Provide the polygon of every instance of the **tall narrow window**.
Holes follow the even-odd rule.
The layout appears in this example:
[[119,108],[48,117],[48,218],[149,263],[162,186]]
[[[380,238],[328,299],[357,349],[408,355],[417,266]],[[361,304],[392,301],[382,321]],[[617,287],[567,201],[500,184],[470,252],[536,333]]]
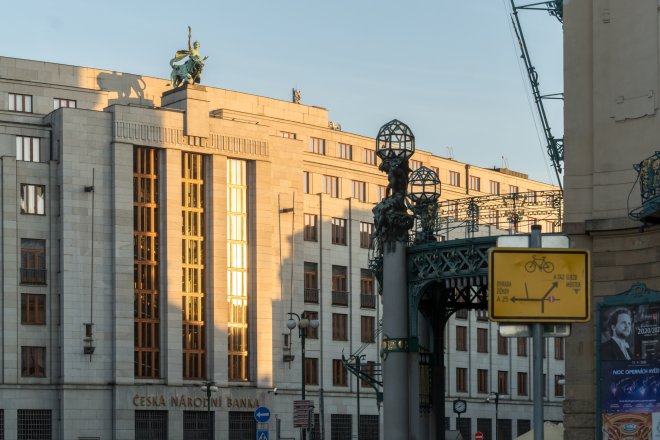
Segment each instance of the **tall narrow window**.
[[8,96],[9,100],[9,104],[8,109],[11,111],[21,112],[32,113],[32,96],[28,95],[9,93]]
[[365,148],[363,151],[363,159],[364,163],[371,165],[376,165],[376,157],[375,150]]
[[527,383],[528,381],[526,372],[518,372],[517,375],[518,381],[517,379],[518,385],[518,393],[516,393],[520,396],[527,396],[528,394],[528,390]]
[[304,170],[303,175],[303,190],[305,194],[309,194],[312,193],[312,188],[311,173]]
[[183,289],[182,298],[183,360],[183,379],[201,379],[206,377],[206,337],[205,326],[206,316],[204,242],[205,219],[204,206],[205,177],[204,172],[204,157],[199,154],[183,152],[182,157],[182,215],[183,219],[182,230],[182,285]]
[[332,218],[332,244],[345,245],[347,244],[347,234],[346,219],[336,218]]
[[40,162],[41,155],[40,142],[40,138],[36,137],[20,136],[16,136],[16,160],[21,161],[36,162]]
[[332,313],[332,339],[336,341],[348,341],[348,314]]
[[508,338],[501,336],[498,331],[497,337],[498,347],[498,354],[504,355],[508,355]]
[[249,381],[248,322],[248,261],[247,200],[247,161],[230,159],[227,161],[228,171],[227,201],[228,249],[228,292],[227,297],[229,302],[228,339],[229,343],[228,352],[228,372],[229,380],[236,381]]
[[26,214],[45,215],[45,185],[21,184],[21,201],[20,199],[21,214]]
[[23,293],[21,296],[21,324],[30,325],[30,324],[41,325],[46,324],[46,296],[42,294],[33,294]]
[[487,353],[488,351],[488,329],[478,328],[477,331],[477,352],[483,353]]
[[371,237],[373,230],[373,223],[364,222],[360,222],[360,247],[366,249],[371,249]]
[[46,347],[22,346],[21,349],[21,377],[46,377]]
[[304,302],[311,303],[319,303],[318,275],[318,267],[317,263],[308,262],[304,262]]
[[339,359],[333,359],[332,363],[333,365],[333,385],[338,386],[348,386],[347,379],[347,374],[346,370],[344,366],[343,360]]
[[555,359],[559,360],[563,360],[564,358],[564,345],[563,338],[554,337],[554,342],[554,355]]
[[500,194],[500,183],[495,181],[490,181],[490,193],[493,194]]
[[134,216],[134,328],[134,376],[142,378],[160,378],[160,317],[159,214],[159,166],[157,149],[144,147],[135,147],[133,152]]
[[458,172],[453,171],[449,171],[449,185],[460,187],[460,173]]
[[311,358],[307,357],[304,359],[305,365],[305,384],[310,385],[319,385],[318,374],[318,358]]
[[23,238],[21,241],[21,256],[20,279],[21,284],[33,284],[42,285],[47,283],[46,255],[45,240]]
[[456,351],[467,351],[467,327],[463,326],[456,326]]
[[498,393],[503,394],[508,394],[508,371],[498,371]]
[[323,193],[327,194],[334,198],[339,198],[339,181],[338,177],[326,175],[323,175]]
[[374,309],[376,304],[376,298],[374,292],[374,276],[372,271],[367,269],[361,269],[360,288],[361,286],[361,299],[360,303],[361,307],[370,309]]
[[353,192],[352,196],[357,199],[363,202],[367,202],[366,187],[366,183],[364,182],[354,180],[352,183],[353,183]]
[[488,393],[488,370],[484,369],[478,369],[477,372],[477,392],[480,393]]
[[476,191],[480,191],[480,177],[474,176],[470,176],[469,183],[469,189],[472,190]]
[[371,316],[361,316],[361,342],[366,343],[371,343],[375,342],[375,317]]
[[467,384],[467,370],[468,369],[460,367],[456,368],[456,392],[467,392],[468,389]]
[[335,305],[348,306],[347,276],[347,266],[338,266],[332,265],[332,304]]
[[527,341],[525,337],[518,337],[517,340],[517,355],[520,356],[527,356]]
[[314,214],[304,214],[304,223],[305,221],[304,230],[304,241],[317,241],[317,226],[318,216]]
[[385,186],[379,185],[378,186],[378,200],[379,202],[385,199],[386,197],[387,189]]

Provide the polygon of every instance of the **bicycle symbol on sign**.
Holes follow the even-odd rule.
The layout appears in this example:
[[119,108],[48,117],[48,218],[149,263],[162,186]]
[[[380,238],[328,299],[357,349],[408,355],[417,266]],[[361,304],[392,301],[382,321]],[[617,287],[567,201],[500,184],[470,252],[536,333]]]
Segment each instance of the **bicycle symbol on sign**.
[[544,272],[549,273],[554,272],[554,265],[550,262],[546,260],[546,256],[539,256],[533,255],[532,260],[527,262],[525,265],[525,269],[528,273],[532,273],[537,269]]

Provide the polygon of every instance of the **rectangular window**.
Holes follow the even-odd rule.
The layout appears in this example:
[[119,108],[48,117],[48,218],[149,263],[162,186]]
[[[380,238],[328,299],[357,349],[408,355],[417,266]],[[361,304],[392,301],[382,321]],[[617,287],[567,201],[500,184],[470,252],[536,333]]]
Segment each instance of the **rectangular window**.
[[21,293],[21,324],[28,325],[41,325],[46,324],[46,296],[42,294],[35,294]]
[[20,184],[21,192],[21,198],[20,200],[21,214],[45,215],[45,185],[24,184]]
[[477,372],[477,392],[480,393],[488,393],[488,370],[484,369],[478,369]]
[[[206,183],[204,172],[204,155],[184,152],[181,157],[182,216],[183,220],[182,229],[182,345],[183,379],[200,379],[206,377],[206,299],[205,279],[206,275],[204,242],[205,236],[205,206],[204,199]],[[235,264],[241,264],[234,259],[241,249],[240,239],[234,229],[239,223],[234,217],[236,190],[229,185],[228,192],[227,209],[230,240],[228,251],[228,267],[233,268]],[[229,365],[230,375],[241,369],[240,364],[234,356],[242,347],[240,341],[237,347],[236,341],[242,338],[235,333],[240,333],[240,326],[230,320],[236,316],[233,309],[230,309],[229,338]],[[240,300],[232,297],[229,303],[236,307],[240,304]],[[229,283],[234,280],[231,268],[228,274]],[[237,285],[235,290],[229,289],[231,293],[244,291]],[[228,179],[233,178],[233,169],[228,169]],[[231,168],[232,161],[228,160],[228,167]]]
[[456,319],[467,319],[469,315],[469,310],[465,309],[460,309],[456,311],[455,316]]
[[518,391],[518,395],[521,396],[527,396],[528,394],[528,376],[526,372],[519,372],[517,373]]
[[508,371],[498,371],[498,393],[505,395],[508,394]]
[[378,186],[378,200],[379,202],[385,199],[386,198],[387,190],[385,186],[379,185]]
[[228,328],[228,380],[233,381],[250,381],[249,324],[248,311],[250,299],[248,285],[249,270],[248,266],[249,256],[247,195],[249,190],[248,183],[249,179],[247,174],[248,162],[243,160],[227,159],[227,292],[228,314],[227,324]]
[[376,302],[374,280],[375,280],[374,275],[372,271],[367,269],[361,269],[360,274],[360,285],[361,301],[360,305],[362,308],[375,309]]
[[346,370],[344,366],[343,360],[339,359],[332,359],[333,371],[333,385],[338,386],[348,386],[347,379],[347,374]]
[[449,171],[449,185],[453,186],[460,187],[460,173],[453,171]]
[[517,340],[517,355],[526,357],[527,355],[527,339],[524,337],[518,337]]
[[17,440],[52,440],[52,414],[51,410],[43,410],[19,409],[17,412]]
[[482,310],[476,310],[476,319],[479,321],[488,321],[488,310],[484,309],[480,309]]
[[47,283],[46,255],[45,240],[33,239],[27,239],[23,238],[21,241],[21,257],[20,280],[21,284],[30,284],[43,285]]
[[337,157],[342,159],[351,160],[352,160],[352,145],[343,143],[339,143],[338,145],[337,152]]
[[[306,338],[311,339],[318,339],[318,327],[314,328],[309,324],[305,330]],[[314,311],[303,311],[303,317],[310,320],[318,320],[318,312]]]
[[312,193],[312,188],[311,173],[304,171],[303,174],[303,190],[305,194],[309,194]]
[[360,247],[364,249],[371,249],[371,237],[373,230],[373,223],[364,222],[360,222]]
[[168,421],[168,411],[160,410],[135,410],[135,439],[164,439],[168,438],[167,419]]
[[325,145],[325,139],[323,139],[311,137],[310,140],[310,149],[309,151],[316,154],[324,155],[326,154]]
[[459,219],[458,218],[458,201],[454,200],[452,201],[447,201],[447,211],[446,215],[453,220]]
[[371,343],[375,342],[375,318],[371,316],[361,316],[361,342],[366,343]]
[[379,415],[360,415],[359,421],[358,432],[358,439],[365,440],[379,440]]
[[517,436],[521,436],[531,430],[531,421],[527,419],[518,419],[517,422]]
[[[374,361],[367,361],[360,364],[360,370],[366,375],[375,380],[376,370],[376,365]],[[364,379],[360,381],[362,387],[370,387],[370,383],[369,380],[364,380]]]
[[334,198],[339,198],[339,181],[338,177],[326,175],[323,175],[323,193],[327,194]]
[[533,190],[528,190],[528,203],[531,204],[536,204],[537,202],[537,192]]
[[46,377],[46,347],[22,346],[21,349],[21,377]]
[[343,245],[347,245],[347,236],[346,219],[336,218],[332,218],[332,244]]
[[[209,422],[213,423],[215,412],[210,412],[210,418],[208,413],[204,411],[183,411],[183,439],[205,439],[209,438]],[[136,437],[139,438],[151,438],[149,437]]]
[[[134,375],[139,378],[160,378],[160,274],[159,193],[159,173],[158,148],[135,147],[133,153],[133,165],[134,255]],[[199,256],[195,249],[196,244],[183,250],[189,260],[197,261]]]
[[9,101],[9,111],[32,113],[32,96],[30,95],[8,93]]
[[331,433],[330,440],[344,440],[353,438],[352,433],[352,414],[331,414]]
[[477,191],[481,191],[480,188],[480,177],[474,176],[470,176],[469,183],[470,187],[468,188],[471,190]]
[[477,351],[480,353],[488,353],[488,330],[483,328],[478,328],[477,331]]
[[467,351],[467,327],[463,326],[456,326],[456,351]]
[[456,368],[456,392],[466,392],[468,391],[467,382],[467,369],[465,368]]
[[352,197],[357,199],[362,202],[366,202],[367,200],[367,187],[365,182],[358,181],[354,180],[352,183],[353,185],[352,186],[353,190]]
[[307,303],[319,303],[318,275],[318,264],[310,262],[304,262],[304,301]]
[[[492,436],[492,419],[488,418],[477,418],[477,430],[483,434],[483,438],[486,439],[501,440],[505,440],[502,438],[498,438],[494,439]],[[512,439],[507,439],[510,440]]]
[[304,223],[305,221],[304,230],[304,241],[318,241],[317,230],[318,226],[317,225],[318,220],[318,216],[314,214],[304,214]]
[[554,356],[556,360],[564,360],[564,342],[563,338],[554,337]]
[[422,161],[412,159],[408,162],[410,162],[410,167],[412,171],[414,171],[422,167],[423,165]]
[[519,192],[519,187],[514,185],[509,185],[509,194],[515,194]]
[[16,160],[19,161],[36,162],[40,162],[41,155],[40,152],[40,138],[36,137],[20,136],[16,136]]
[[344,314],[336,313],[332,313],[332,339],[339,341],[348,341],[348,324],[347,319],[348,315]]
[[53,102],[54,104],[54,109],[63,108],[77,108],[77,101],[75,100],[63,98],[54,98]]
[[337,305],[348,306],[347,278],[347,266],[340,266],[332,265],[332,304]]
[[363,148],[363,159],[364,163],[371,165],[376,165],[376,157],[375,150],[373,150],[365,148],[364,150]]
[[493,194],[500,194],[500,183],[495,181],[490,181],[490,193]]
[[440,171],[439,168],[434,166],[432,166],[428,167],[433,171],[435,172],[435,173],[438,177],[438,179],[440,175]]
[[283,138],[289,139],[293,139],[293,140],[297,139],[297,134],[292,132],[282,131],[280,131],[280,136]]
[[564,397],[564,375],[555,375],[554,378],[555,397]]
[[305,385],[318,385],[319,381],[318,380],[318,358],[313,358],[305,357]]
[[498,331],[497,337],[498,343],[498,354],[503,355],[508,355],[508,338],[501,336]]

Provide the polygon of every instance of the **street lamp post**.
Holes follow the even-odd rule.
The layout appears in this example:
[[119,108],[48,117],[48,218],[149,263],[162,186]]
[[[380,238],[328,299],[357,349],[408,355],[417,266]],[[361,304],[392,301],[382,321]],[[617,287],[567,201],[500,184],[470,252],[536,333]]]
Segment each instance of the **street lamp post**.
[[494,400],[495,406],[495,440],[499,440],[498,421],[498,409],[500,392],[491,392],[487,400],[489,401]]
[[[305,348],[306,332],[309,327],[315,329],[319,327],[319,319],[306,319],[304,311],[301,315],[291,312],[289,312],[290,319],[287,321],[286,325],[289,330],[293,330],[297,325],[299,332],[299,336],[301,340],[301,360],[302,372],[301,376],[302,396],[302,400],[306,400],[305,375],[306,377],[305,358]],[[302,440],[306,440],[307,428],[303,428],[301,436]],[[296,319],[293,319],[294,315]]]
[[214,436],[214,432],[211,413],[211,397],[212,393],[217,392],[218,388],[214,381],[207,380],[202,382],[200,389],[206,393],[207,399],[207,426],[208,440],[213,440]]

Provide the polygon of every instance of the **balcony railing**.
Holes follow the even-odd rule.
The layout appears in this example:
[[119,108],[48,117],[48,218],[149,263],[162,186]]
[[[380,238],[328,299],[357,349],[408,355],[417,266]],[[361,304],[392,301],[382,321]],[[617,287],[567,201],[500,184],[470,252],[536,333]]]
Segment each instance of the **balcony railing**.
[[26,284],[45,285],[47,278],[47,269],[30,269],[20,268],[20,284]]
[[332,291],[332,305],[335,305],[348,306],[348,292],[344,291]]
[[313,288],[305,288],[304,291],[304,302],[307,303],[314,303],[318,304],[319,300],[319,289]]
[[361,297],[361,306],[362,308],[375,309],[376,301],[376,296],[373,294],[361,294],[360,299]]

